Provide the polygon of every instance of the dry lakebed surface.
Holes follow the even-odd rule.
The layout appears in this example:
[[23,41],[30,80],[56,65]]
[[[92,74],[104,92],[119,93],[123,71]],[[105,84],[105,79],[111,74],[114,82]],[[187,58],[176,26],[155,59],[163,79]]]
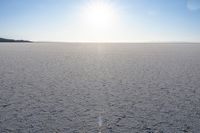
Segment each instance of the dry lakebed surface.
[[200,44],[135,44],[124,44],[120,43],[116,44],[86,43],[0,43],[0,133],[200,133]]

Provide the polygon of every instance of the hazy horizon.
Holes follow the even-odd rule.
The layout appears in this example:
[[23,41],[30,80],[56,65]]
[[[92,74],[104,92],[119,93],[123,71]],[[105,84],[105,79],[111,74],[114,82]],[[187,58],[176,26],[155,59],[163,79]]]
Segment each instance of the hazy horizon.
[[60,42],[140,42],[200,42],[200,0],[135,0],[77,0],[62,0],[58,1],[54,0],[28,0],[30,1],[22,0],[21,1],[15,0],[0,0],[0,13],[1,17],[0,26],[0,37],[35,41]]

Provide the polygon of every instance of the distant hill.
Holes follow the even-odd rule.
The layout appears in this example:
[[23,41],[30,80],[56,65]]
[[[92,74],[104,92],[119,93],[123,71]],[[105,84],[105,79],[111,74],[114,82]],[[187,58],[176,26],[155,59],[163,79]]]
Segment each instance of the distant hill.
[[18,40],[10,39],[0,38],[0,42],[30,42],[32,41],[22,40]]

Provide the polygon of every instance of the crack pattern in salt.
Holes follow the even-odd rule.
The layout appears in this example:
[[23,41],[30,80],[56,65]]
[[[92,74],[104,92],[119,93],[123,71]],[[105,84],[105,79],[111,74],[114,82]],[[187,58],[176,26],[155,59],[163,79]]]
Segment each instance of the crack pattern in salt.
[[34,43],[29,45],[23,44],[18,45],[6,44],[1,44],[0,49],[0,133],[7,133],[17,132],[24,133],[41,133],[45,132],[52,133],[136,133],[183,133],[187,132],[196,133],[200,131],[200,67],[200,46],[193,44],[183,45],[173,44],[96,44],[44,44]]

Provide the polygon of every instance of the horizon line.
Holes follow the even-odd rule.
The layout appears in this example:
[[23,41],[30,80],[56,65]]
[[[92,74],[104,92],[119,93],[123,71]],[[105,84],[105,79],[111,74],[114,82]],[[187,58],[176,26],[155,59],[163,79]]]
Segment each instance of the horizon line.
[[[38,40],[38,41],[23,39],[10,39],[13,40],[18,40],[29,41],[33,43],[126,43],[130,44],[133,43],[131,44],[138,43],[149,43],[147,44],[156,43],[200,43],[200,40],[199,42],[197,41],[42,41]],[[7,38],[2,38],[4,39],[9,39]],[[0,37],[1,38],[3,37]]]
[[104,41],[106,42],[100,41],[31,41],[34,43],[124,43],[128,44],[141,43],[150,43],[148,44],[155,43],[200,43],[200,42],[186,41],[143,41],[145,42],[140,41],[136,42],[138,41],[133,42],[129,41]]

